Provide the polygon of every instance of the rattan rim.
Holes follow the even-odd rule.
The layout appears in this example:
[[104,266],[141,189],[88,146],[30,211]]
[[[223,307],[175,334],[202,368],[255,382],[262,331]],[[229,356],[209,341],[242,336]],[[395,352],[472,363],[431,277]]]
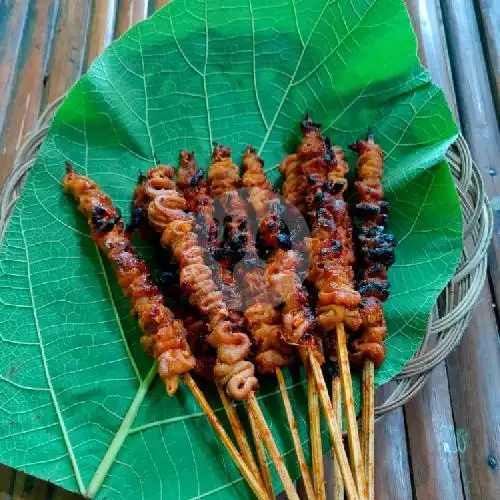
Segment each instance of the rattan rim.
[[[426,335],[419,350],[414,357],[394,380],[395,389],[375,410],[376,416],[380,417],[404,404],[419,392],[425,383],[431,370],[438,364],[443,361],[458,344],[470,320],[475,303],[478,299],[486,279],[487,267],[487,252],[493,229],[493,220],[491,208],[485,193],[481,175],[471,156],[467,143],[460,135],[447,153],[446,157],[456,185],[462,208],[464,227],[464,248],[461,261],[455,274],[440,295],[434,306]],[[0,198],[0,246],[3,240],[9,218],[13,208],[21,193],[27,173],[34,165],[39,148],[47,134],[54,114],[64,99],[64,95],[49,105],[41,115],[33,131],[26,136],[18,150],[10,173],[5,182]]]

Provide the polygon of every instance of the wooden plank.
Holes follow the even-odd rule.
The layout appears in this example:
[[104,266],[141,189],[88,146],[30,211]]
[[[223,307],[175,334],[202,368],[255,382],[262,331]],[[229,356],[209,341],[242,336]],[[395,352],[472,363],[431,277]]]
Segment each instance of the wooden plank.
[[471,323],[458,349],[451,354],[448,360],[449,386],[451,391],[457,438],[457,450],[454,450],[459,456],[465,494],[467,499],[500,499],[500,392],[497,387],[500,376],[500,352],[497,329],[488,286],[486,286]]
[[445,363],[441,363],[433,371],[422,390],[411,401],[405,405],[405,413],[412,473],[416,498],[420,500],[434,499],[447,499],[462,500],[463,496],[459,460],[456,452],[457,446]]
[[10,111],[5,121],[5,125],[0,137],[0,185],[2,185],[5,178],[10,170],[15,153],[25,134],[32,130],[38,117],[43,93],[44,77],[51,46],[50,42],[53,36],[57,11],[57,0],[38,0],[31,3],[19,57],[18,72],[15,85],[12,90]]
[[53,49],[48,71],[46,75],[46,88],[43,102],[48,104],[67,92],[80,75],[83,67],[88,25],[91,8],[92,0],[61,0],[53,44]]
[[434,82],[443,90],[457,123],[459,120],[448,52],[439,0],[405,0],[419,44],[418,49],[419,58],[424,65],[428,70]]
[[155,11],[166,5],[167,5],[170,0],[153,0],[153,8]]
[[0,3],[0,33],[2,33],[2,41],[0,49],[0,131],[3,130],[5,120],[9,106],[9,98],[15,79],[17,72],[17,63],[27,16],[29,4],[29,0],[7,0]]
[[486,191],[495,207],[496,227],[490,252],[490,271],[496,303],[500,305],[500,184],[497,179],[500,172],[498,161],[500,157],[500,135],[483,52],[472,0],[442,0],[442,4],[451,62],[454,75],[457,97],[463,132],[469,144],[473,157],[483,174]]
[[44,500],[48,498],[51,487],[48,483],[27,475],[17,472],[14,486],[13,495],[12,494],[14,500]]
[[[417,499],[442,498],[451,498],[461,500],[463,496],[458,457],[449,450],[456,450],[455,431],[448,384],[446,366],[444,362],[437,366],[418,395],[405,405],[405,414],[412,471],[414,483],[414,492]],[[456,120],[458,115],[444,30],[439,2],[435,0],[407,0],[407,5],[411,14],[413,25],[419,41],[419,56],[422,62],[428,69],[434,82],[442,88]]]
[[500,188],[496,179],[496,171],[500,150],[500,134],[498,130],[474,8],[472,0],[442,0],[442,5],[457,93],[457,98],[463,131],[469,143],[474,159],[481,169],[487,192],[496,208],[496,226],[489,259],[492,288],[494,295],[493,300],[488,285],[484,289],[472,320],[458,349],[450,355],[448,362],[449,383],[456,428],[458,449],[464,489],[466,498],[500,498],[500,470],[498,465],[500,460],[500,395],[496,383],[500,375],[500,354],[498,340],[498,329],[493,308],[494,300],[498,304],[500,281],[498,267],[500,252],[499,218],[500,214]]
[[[90,0],[62,0],[53,4],[59,6],[54,37],[45,39],[45,43],[52,45],[52,50],[48,47],[44,50],[52,52],[46,70],[41,53],[37,56],[41,59],[28,62],[33,68],[33,79],[37,74],[38,84],[46,84],[43,93],[43,97],[37,96],[38,103],[50,102],[66,92],[69,88],[80,75],[83,63],[87,29],[87,22],[91,4]],[[50,491],[54,491],[61,500],[66,500],[66,492],[57,488],[50,490],[45,482],[36,480],[20,472],[17,472],[13,500],[25,498],[44,500]],[[37,112],[31,108],[30,121],[35,120]],[[43,16],[41,8],[39,22],[42,22]],[[31,78],[28,70],[26,78]],[[43,3],[39,0],[37,6]],[[30,51],[34,50],[30,44]],[[30,491],[30,484],[34,485]],[[33,46],[38,42],[32,42]],[[21,74],[22,80],[25,75]],[[28,81],[25,88],[28,88]]]
[[[412,498],[412,488],[404,419],[403,410],[400,408],[389,413],[375,424],[375,499],[380,500],[408,500]],[[376,396],[376,403],[382,401],[393,391],[393,383],[389,383],[378,389]]]
[[116,25],[115,36],[117,37],[121,35],[132,26],[146,18],[148,14],[149,3],[148,0],[120,0],[119,5]]
[[0,465],[0,500],[10,500],[12,496],[12,492],[16,474],[14,470],[1,464]]
[[477,0],[477,5],[478,15],[482,29],[483,43],[490,74],[490,80],[492,87],[492,92],[496,104],[497,116],[500,117],[500,2],[497,0]]
[[[47,500],[82,500],[83,498],[81,495],[59,488],[56,487],[49,497],[48,496]],[[45,500],[43,499],[35,499],[38,500]]]
[[97,2],[94,2],[90,24],[87,54],[85,67],[88,68],[91,64],[111,42],[114,36],[117,7],[117,0],[101,0]]

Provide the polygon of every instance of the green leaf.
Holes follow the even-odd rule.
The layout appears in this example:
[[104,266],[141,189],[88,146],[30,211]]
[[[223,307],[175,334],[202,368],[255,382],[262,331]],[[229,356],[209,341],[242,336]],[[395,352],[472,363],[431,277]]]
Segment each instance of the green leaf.
[[[278,179],[277,164],[298,143],[298,124],[307,109],[344,148],[371,128],[386,152],[386,195],[392,206],[390,228],[399,239],[397,262],[391,270],[392,296],[386,306],[389,328],[387,360],[376,376],[380,384],[397,374],[417,350],[424,334],[432,304],[455,270],[461,251],[461,214],[451,176],[442,156],[457,132],[442,92],[433,85],[416,57],[416,41],[402,0],[227,0],[223,2],[175,1],[145,22],[138,25],[109,47],[73,89],[58,112],[11,219],[1,253],[0,319],[2,323],[0,365],[0,461],[75,491],[96,491],[101,498],[247,498],[252,496],[185,387],[172,399],[152,376],[152,361],[140,350],[138,330],[111,272],[90,238],[88,226],[59,186],[66,160],[100,183],[127,215],[137,173],[153,166],[155,157],[164,162],[175,162],[180,148],[194,149],[201,164],[208,165],[212,140],[231,146],[237,161],[249,142],[261,150],[271,179]],[[258,396],[293,476],[298,474],[275,380],[264,380]],[[307,408],[302,373],[298,370],[286,374],[302,437],[307,440]],[[203,387],[222,419],[221,406],[212,387]]]

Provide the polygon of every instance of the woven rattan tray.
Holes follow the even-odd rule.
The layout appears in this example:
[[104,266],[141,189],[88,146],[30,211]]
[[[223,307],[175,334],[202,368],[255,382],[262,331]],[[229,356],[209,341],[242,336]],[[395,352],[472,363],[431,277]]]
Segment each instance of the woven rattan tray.
[[[470,319],[474,307],[486,279],[487,265],[487,258],[486,254],[492,232],[493,224],[491,209],[485,194],[480,172],[472,160],[469,149],[464,139],[460,136],[447,153],[447,158],[456,186],[462,209],[464,229],[464,248],[461,261],[454,276],[442,292],[434,305],[426,335],[418,352],[395,379],[395,389],[375,411],[377,418],[405,403],[419,391],[425,383],[431,370],[444,359],[457,346]],[[0,246],[2,241],[11,211],[20,195],[26,175],[35,162],[37,152],[49,129],[52,118],[63,98],[60,98],[49,106],[41,116],[33,132],[26,136],[17,153],[12,169],[5,183],[0,199]]]

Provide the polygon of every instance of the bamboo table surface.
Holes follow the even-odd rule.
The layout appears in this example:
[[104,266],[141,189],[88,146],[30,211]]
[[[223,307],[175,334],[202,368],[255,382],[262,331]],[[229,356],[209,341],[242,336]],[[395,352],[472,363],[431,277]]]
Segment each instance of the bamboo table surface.
[[[500,0],[406,0],[420,45],[419,54],[437,84],[442,87],[482,174],[495,214],[495,230],[490,252],[490,276],[462,342],[449,358],[435,369],[427,384],[417,397],[379,422],[376,427],[376,499],[414,499],[423,500],[500,499],[500,349],[497,305],[500,299],[500,182],[498,178],[500,143],[498,124],[500,80]],[[31,130],[44,107],[68,90],[111,40],[167,2],[163,0],[0,0],[0,186],[10,170],[15,152],[24,134]],[[66,500],[78,497],[47,483],[0,465],[0,500]],[[379,397],[388,389],[381,388]],[[331,484],[326,490],[331,496]]]

